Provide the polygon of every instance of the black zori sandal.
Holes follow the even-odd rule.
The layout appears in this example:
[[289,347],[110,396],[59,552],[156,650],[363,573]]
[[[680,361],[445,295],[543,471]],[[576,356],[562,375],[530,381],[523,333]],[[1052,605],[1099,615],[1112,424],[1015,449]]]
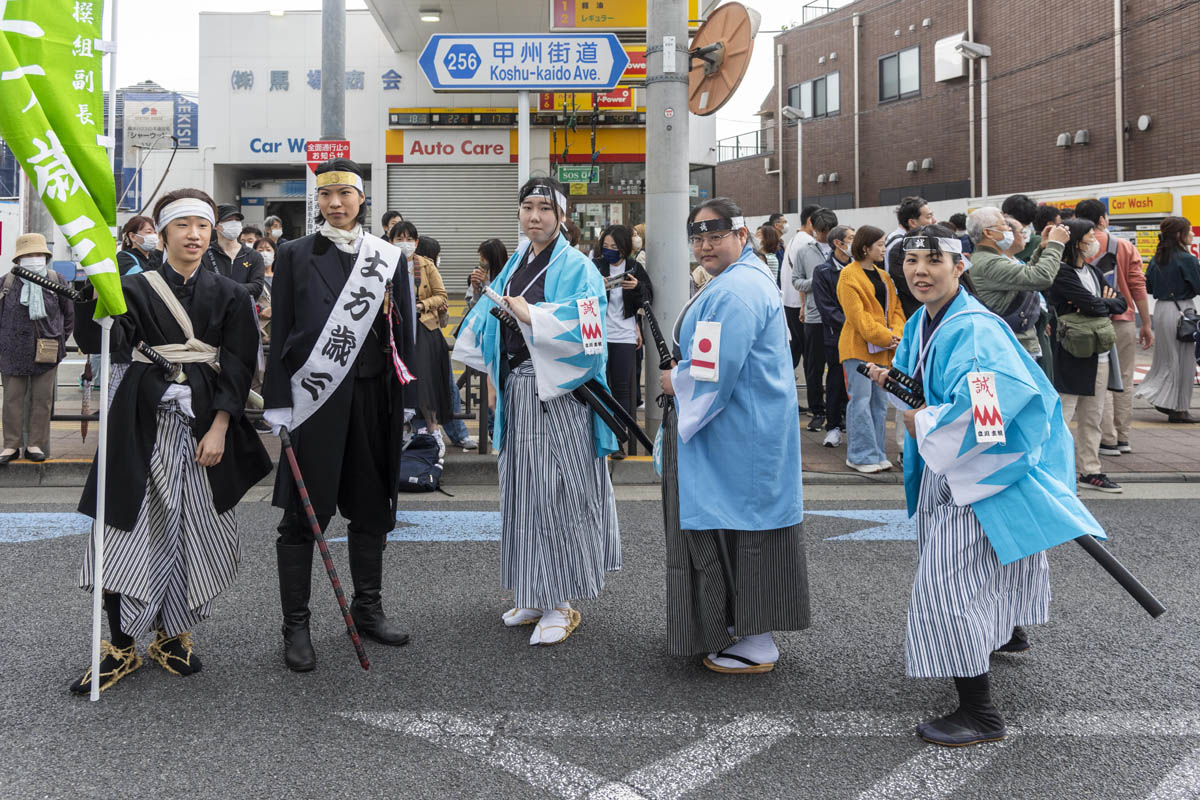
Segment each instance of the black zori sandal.
[[742,667],[729,667],[717,664],[711,657],[704,658],[704,666],[713,671],[725,674],[761,674],[773,670],[775,662],[761,663],[726,651],[722,651],[716,654],[716,658],[727,659],[746,665]]
[[157,630],[155,638],[147,650],[147,655],[167,671],[179,676],[187,676],[201,671],[202,666],[199,657],[193,653],[192,633],[186,632],[168,638],[163,630]]
[[[108,640],[102,640],[101,645],[100,680],[99,689],[102,692],[114,685],[119,680],[142,666],[142,660],[136,651],[135,645],[131,643],[129,647],[122,649],[115,648]],[[90,695],[92,672],[90,667],[82,677],[71,684],[68,689],[73,693],[80,695]]]

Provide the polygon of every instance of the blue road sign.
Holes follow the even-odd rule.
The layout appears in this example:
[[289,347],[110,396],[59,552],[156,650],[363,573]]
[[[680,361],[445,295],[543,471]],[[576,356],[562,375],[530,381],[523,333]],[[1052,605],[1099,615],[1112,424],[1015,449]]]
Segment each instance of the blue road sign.
[[615,34],[598,34],[433,35],[422,52],[418,62],[433,89],[440,91],[543,91],[547,92],[606,91],[616,86],[628,64],[628,57]]

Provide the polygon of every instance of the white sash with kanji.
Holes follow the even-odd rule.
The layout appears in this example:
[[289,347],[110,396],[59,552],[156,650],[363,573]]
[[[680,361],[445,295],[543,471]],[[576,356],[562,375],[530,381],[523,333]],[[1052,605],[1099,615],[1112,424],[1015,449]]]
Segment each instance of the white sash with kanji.
[[306,362],[291,378],[292,409],[291,430],[297,429],[331,397],[351,367],[382,305],[387,284],[393,278],[402,254],[400,249],[371,234],[364,234],[349,277]]

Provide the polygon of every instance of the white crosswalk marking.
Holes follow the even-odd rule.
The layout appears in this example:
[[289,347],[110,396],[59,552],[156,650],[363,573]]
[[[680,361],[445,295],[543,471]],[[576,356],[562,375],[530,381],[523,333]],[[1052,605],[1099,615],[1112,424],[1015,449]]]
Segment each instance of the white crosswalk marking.
[[1200,800],[1200,749],[1195,749],[1165,776],[1145,800]]
[[909,800],[920,797],[924,800],[934,800],[950,796],[965,784],[971,777],[995,758],[1010,740],[990,744],[961,748],[929,747],[921,751],[874,785],[859,795],[859,800]]

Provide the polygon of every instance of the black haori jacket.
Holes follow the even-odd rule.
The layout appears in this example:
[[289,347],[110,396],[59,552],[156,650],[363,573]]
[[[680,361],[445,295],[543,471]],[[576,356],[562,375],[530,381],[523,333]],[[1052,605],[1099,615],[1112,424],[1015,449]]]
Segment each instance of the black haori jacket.
[[[198,442],[208,431],[218,410],[228,411],[230,418],[222,460],[206,470],[218,514],[234,508],[249,488],[271,472],[271,459],[243,412],[256,366],[259,339],[252,302],[245,287],[200,267],[194,275],[189,315],[196,338],[218,348],[219,373],[206,364],[183,364],[192,396],[192,435]],[[132,530],[142,503],[157,426],[156,409],[169,384],[161,367],[136,361],[129,366],[113,398],[108,421],[109,434],[106,523],[121,530]],[[127,313],[114,318],[111,340],[112,351],[127,350],[141,340],[152,346],[186,342],[182,329],[142,273],[121,278]],[[80,306],[75,337],[86,352],[100,352],[100,328],[92,319],[94,303]],[[95,517],[97,465],[94,460],[79,506],[79,512]],[[171,268],[165,264],[158,269],[173,287]]]
[[[372,327],[376,335],[367,337],[338,389],[292,434],[295,456],[317,515],[333,515],[337,509],[339,484],[355,384],[363,380],[378,380],[389,412],[388,430],[371,433],[386,438],[387,451],[389,500],[393,516],[396,510],[403,443],[404,409],[415,403],[415,387],[407,388],[399,382],[393,367],[382,307]],[[338,250],[330,240],[318,233],[291,240],[278,248],[272,285],[272,325],[271,346],[264,383],[264,401],[267,408],[292,408],[291,378],[308,360],[348,278],[349,265],[354,257]],[[392,278],[391,300],[399,314],[399,321],[390,323],[398,354],[405,365],[412,363],[417,320],[408,265],[403,256]],[[299,497],[290,471],[281,454],[272,504],[283,509],[296,506]],[[381,346],[384,351],[368,352],[368,348]],[[354,509],[342,509],[350,517]]]

